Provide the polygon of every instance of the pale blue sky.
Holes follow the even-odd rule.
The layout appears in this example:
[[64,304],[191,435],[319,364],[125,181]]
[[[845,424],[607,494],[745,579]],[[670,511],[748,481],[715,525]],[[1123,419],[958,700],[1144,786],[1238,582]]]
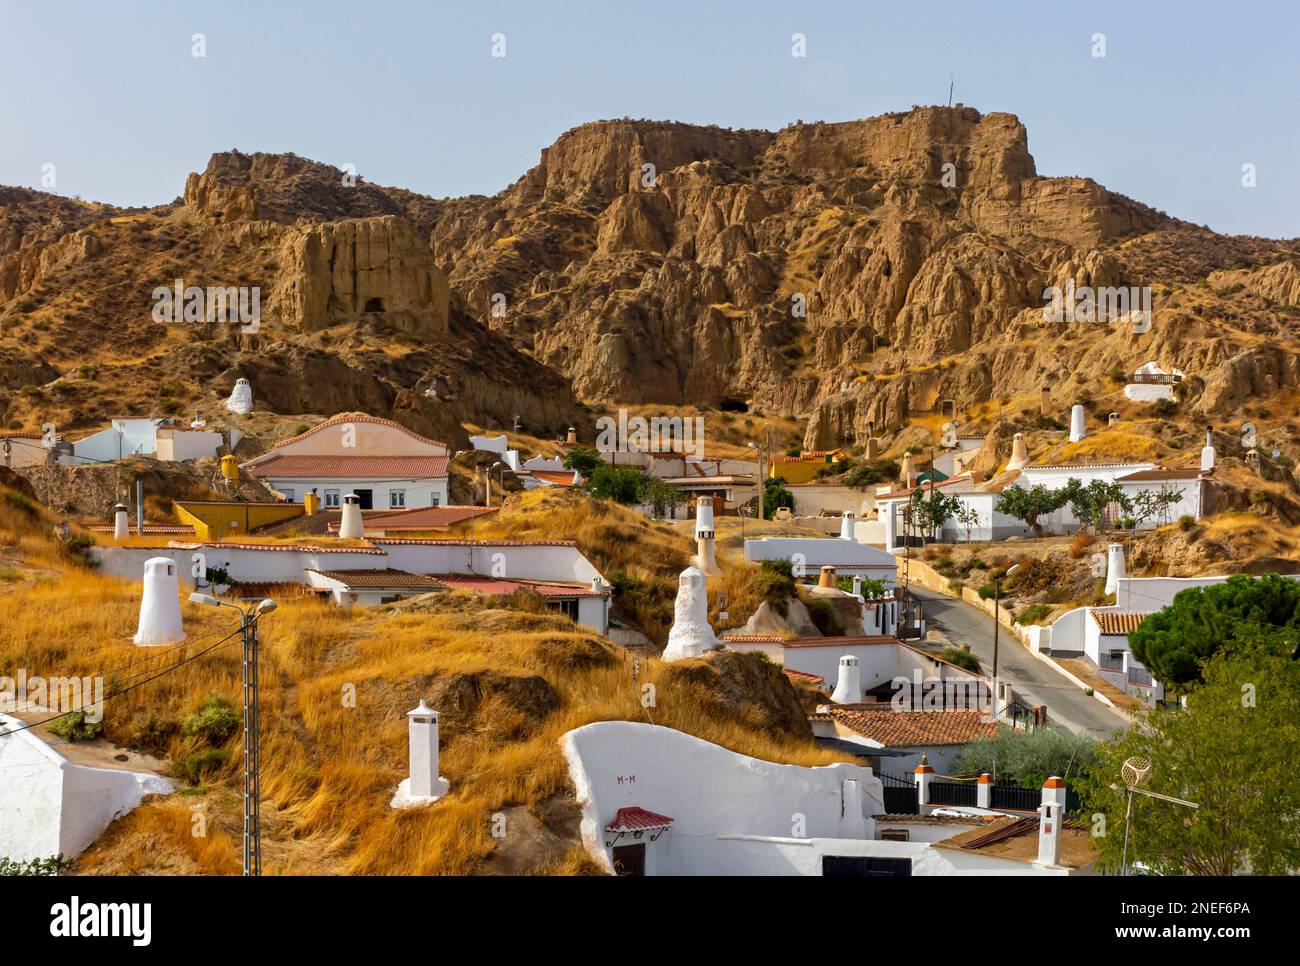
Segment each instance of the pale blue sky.
[[[1225,232],[1284,237],[1300,236],[1300,8],[1295,3],[1125,2],[763,2],[473,2],[174,2],[0,0],[0,183],[40,187],[42,163],[56,164],[56,192],[125,205],[159,204],[180,194],[185,176],[221,149],[287,151],[337,165],[353,161],[366,179],[438,196],[497,192],[535,164],[540,150],[573,125],[599,118],[627,116],[776,129],[796,119],[837,121],[946,101],[950,71],[956,78],[956,100],[982,110],[1016,112],[1026,125],[1040,174],[1086,176],[1169,213]],[[807,35],[807,58],[790,57],[790,36]],[[1256,164],[1258,187],[1241,187],[1241,165]],[[491,35],[505,33],[507,57],[490,57]],[[191,57],[191,34],[206,35],[207,57]],[[1107,57],[1091,57],[1092,34],[1105,33]]]

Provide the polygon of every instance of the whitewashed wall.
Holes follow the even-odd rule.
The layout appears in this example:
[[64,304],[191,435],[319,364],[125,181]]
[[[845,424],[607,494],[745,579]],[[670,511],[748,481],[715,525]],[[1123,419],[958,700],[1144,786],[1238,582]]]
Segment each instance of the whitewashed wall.
[[[0,736],[0,856],[20,861],[58,856],[75,857],[93,842],[110,822],[135,808],[146,794],[171,792],[174,788],[165,779],[149,774],[81,766],[68,761],[28,730]],[[18,719],[0,714],[0,730],[22,725]]]

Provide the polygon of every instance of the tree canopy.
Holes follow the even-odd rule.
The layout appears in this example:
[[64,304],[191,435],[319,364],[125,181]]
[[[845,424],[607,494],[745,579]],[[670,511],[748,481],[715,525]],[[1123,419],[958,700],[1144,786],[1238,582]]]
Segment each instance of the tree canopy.
[[1111,741],[1097,745],[1098,762],[1084,775],[1079,787],[1103,871],[1119,871],[1123,847],[1126,793],[1121,781],[1121,766],[1129,757],[1144,756],[1152,762],[1151,774],[1142,788],[1197,803],[1197,809],[1134,794],[1128,858],[1159,874],[1224,875],[1286,875],[1300,866],[1300,783],[1294,780],[1294,749],[1300,745],[1300,664],[1278,650],[1266,634],[1240,638],[1204,665],[1204,683],[1188,694],[1186,709],[1158,710]]
[[1056,511],[1066,504],[1067,491],[1063,489],[1051,489],[1039,483],[1028,490],[1018,486],[1008,486],[999,493],[995,503],[996,512],[1022,520],[1030,526],[1036,538],[1043,536],[1039,518]]
[[955,517],[962,507],[962,502],[957,496],[945,494],[942,490],[932,487],[917,487],[912,493],[909,508],[911,523],[923,533],[928,535],[941,529],[946,520]]
[[1166,686],[1191,684],[1202,680],[1201,664],[1226,644],[1248,635],[1270,641],[1277,652],[1293,653],[1300,638],[1300,581],[1269,573],[1257,578],[1241,575],[1232,576],[1224,583],[1180,591],[1169,606],[1145,619],[1129,636],[1130,651]]
[[563,464],[566,469],[578,471],[584,478],[589,478],[597,468],[605,464],[600,452],[593,448],[572,447],[564,455]]

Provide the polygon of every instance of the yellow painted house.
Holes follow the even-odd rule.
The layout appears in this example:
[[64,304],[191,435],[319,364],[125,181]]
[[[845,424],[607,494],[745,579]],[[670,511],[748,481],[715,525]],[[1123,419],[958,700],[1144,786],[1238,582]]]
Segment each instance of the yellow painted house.
[[251,503],[224,501],[178,501],[173,503],[173,514],[179,522],[193,526],[198,541],[209,542],[242,537],[259,528],[302,516],[306,510],[302,504],[282,503]]
[[847,460],[848,456],[843,450],[838,449],[804,452],[796,457],[774,457],[769,465],[768,478],[783,478],[787,483],[798,484],[811,482],[822,469]]

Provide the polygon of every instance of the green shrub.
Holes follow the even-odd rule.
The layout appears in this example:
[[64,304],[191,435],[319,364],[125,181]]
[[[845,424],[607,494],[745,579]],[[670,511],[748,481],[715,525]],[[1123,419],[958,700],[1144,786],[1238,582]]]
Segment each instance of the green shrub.
[[978,589],[979,597],[984,600],[990,599],[994,597],[996,593],[996,589],[994,584],[990,583],[982,586]]
[[1054,609],[1048,604],[1041,603],[1028,606],[1025,608],[1016,616],[1015,620],[1017,624],[1025,625],[1034,624],[1045,618]]
[[15,860],[0,856],[0,877],[15,877],[19,876],[38,877],[56,876],[72,866],[73,861],[64,859],[61,854],[41,859]]
[[753,579],[755,593],[766,602],[784,618],[788,610],[788,603],[795,593],[795,582],[792,572],[792,564],[790,560],[767,560],[762,562]]
[[49,723],[49,731],[69,742],[76,742],[93,739],[99,736],[102,730],[102,722],[87,721],[85,711],[77,711],[56,718]]
[[942,659],[959,667],[975,672],[979,672],[981,667],[979,659],[969,651],[956,647],[948,647],[941,654]]
[[37,505],[29,498],[20,493],[12,491],[6,491],[4,494],[5,501],[11,506],[29,516],[37,516],[39,512]]
[[833,603],[825,598],[816,598],[809,604],[808,608],[811,619],[822,635],[829,637],[843,636],[845,630]]
[[242,724],[241,712],[234,708],[230,702],[216,695],[210,695],[200,706],[196,713],[186,716],[182,723],[182,733],[188,737],[198,737],[209,745],[214,746],[224,743]]
[[185,755],[172,762],[172,772],[178,778],[192,785],[199,785],[204,777],[222,768],[226,763],[228,755],[224,748],[203,748],[198,751]]

